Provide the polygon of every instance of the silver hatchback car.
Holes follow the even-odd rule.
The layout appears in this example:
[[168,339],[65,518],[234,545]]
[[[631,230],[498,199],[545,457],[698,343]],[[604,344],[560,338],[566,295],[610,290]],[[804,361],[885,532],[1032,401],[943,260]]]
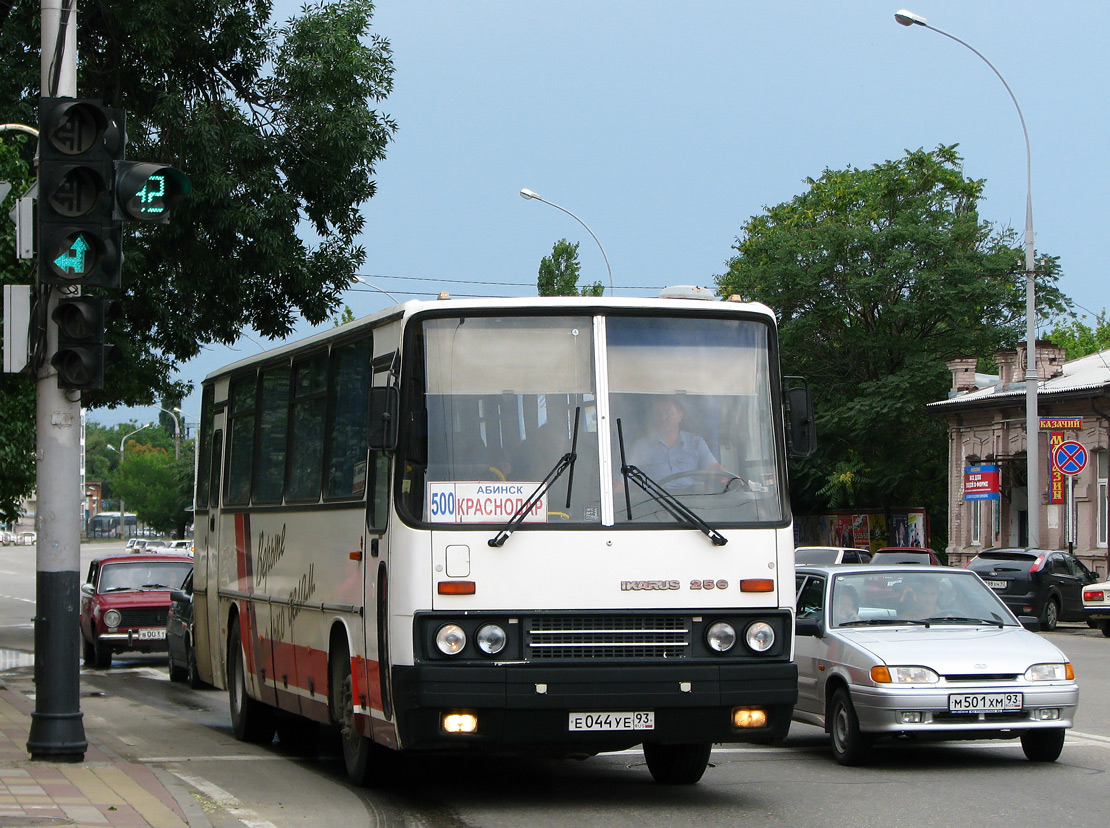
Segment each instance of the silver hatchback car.
[[1054,762],[1061,753],[1066,729],[1072,726],[1080,695],[1071,663],[1059,649],[1021,624],[1037,628],[1036,618],[1017,619],[975,572],[937,567],[840,565],[797,567],[796,659],[799,672],[799,695],[793,719],[823,727],[830,735],[834,758],[843,765],[858,765],[868,760],[874,740],[881,737],[927,738],[944,740],[1020,738],[1027,759]]

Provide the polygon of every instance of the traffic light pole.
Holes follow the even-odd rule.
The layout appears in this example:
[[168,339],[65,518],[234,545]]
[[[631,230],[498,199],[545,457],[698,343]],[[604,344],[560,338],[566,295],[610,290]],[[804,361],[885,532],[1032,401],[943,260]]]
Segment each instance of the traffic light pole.
[[[51,360],[58,348],[58,329],[52,318],[61,290],[39,286],[52,297],[45,316],[46,352],[37,363],[36,409],[37,501],[37,578],[34,626],[36,699],[27,746],[32,759],[66,762],[82,762],[87,748],[79,699],[80,510],[81,506],[80,450],[81,421],[79,392],[60,389]],[[42,0],[40,72],[43,96],[76,96],[76,3],[65,0]],[[63,20],[63,8],[68,5],[68,12]]]

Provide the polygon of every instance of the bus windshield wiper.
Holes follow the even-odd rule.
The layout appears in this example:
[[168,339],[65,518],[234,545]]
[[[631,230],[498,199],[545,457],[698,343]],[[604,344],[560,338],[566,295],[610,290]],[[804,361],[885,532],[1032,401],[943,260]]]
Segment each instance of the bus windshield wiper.
[[727,539],[675,496],[664,488],[639,468],[626,462],[621,419],[617,418],[616,422],[621,461],[621,472],[625,481],[625,498],[628,521],[632,520],[631,502],[628,484],[631,480],[660,505],[679,523],[685,523],[703,532],[717,547],[727,544]]
[[566,499],[566,509],[570,509],[573,480],[573,467],[577,456],[576,452],[581,408],[576,406],[571,449],[559,459],[532,494],[518,507],[505,525],[487,544],[492,547],[501,547],[533,508],[541,501],[546,493],[562,474],[569,469]]

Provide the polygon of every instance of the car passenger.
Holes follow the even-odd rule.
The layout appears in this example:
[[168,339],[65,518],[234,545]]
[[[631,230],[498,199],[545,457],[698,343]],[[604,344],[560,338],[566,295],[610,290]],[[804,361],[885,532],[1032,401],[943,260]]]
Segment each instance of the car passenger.
[[832,620],[833,626],[842,626],[860,620],[859,615],[860,602],[857,592],[852,586],[838,584],[834,586],[833,599]]
[[904,619],[923,620],[938,616],[942,612],[939,606],[940,586],[936,580],[931,579],[908,585],[903,593],[898,614]]

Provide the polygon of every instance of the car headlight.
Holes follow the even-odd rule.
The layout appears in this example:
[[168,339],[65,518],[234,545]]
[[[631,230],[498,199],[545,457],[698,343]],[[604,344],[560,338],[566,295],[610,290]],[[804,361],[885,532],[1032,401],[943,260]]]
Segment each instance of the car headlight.
[[1031,682],[1036,681],[1051,681],[1068,680],[1074,678],[1074,674],[1069,663],[1044,663],[1032,665],[1024,672],[1024,679]]
[[435,638],[437,647],[443,654],[451,656],[456,655],[464,649],[467,640],[465,631],[456,624],[446,624],[437,631]]
[[496,624],[486,624],[477,631],[476,638],[476,642],[479,649],[483,652],[490,655],[495,655],[501,652],[505,648],[507,641],[507,634],[503,628]]
[[939,682],[939,675],[931,669],[919,666],[877,666],[870,669],[870,677],[877,683],[901,683],[914,684]]
[[775,642],[775,635],[774,628],[768,623],[761,621],[756,621],[748,626],[745,632],[745,639],[748,647],[756,652],[764,652],[771,648]]
[[731,623],[719,621],[710,625],[706,631],[706,642],[710,649],[723,653],[729,651],[735,644],[737,640],[737,632]]
[[103,621],[106,626],[111,627],[118,627],[121,621],[121,616],[119,611],[112,609],[105,612],[103,616]]

